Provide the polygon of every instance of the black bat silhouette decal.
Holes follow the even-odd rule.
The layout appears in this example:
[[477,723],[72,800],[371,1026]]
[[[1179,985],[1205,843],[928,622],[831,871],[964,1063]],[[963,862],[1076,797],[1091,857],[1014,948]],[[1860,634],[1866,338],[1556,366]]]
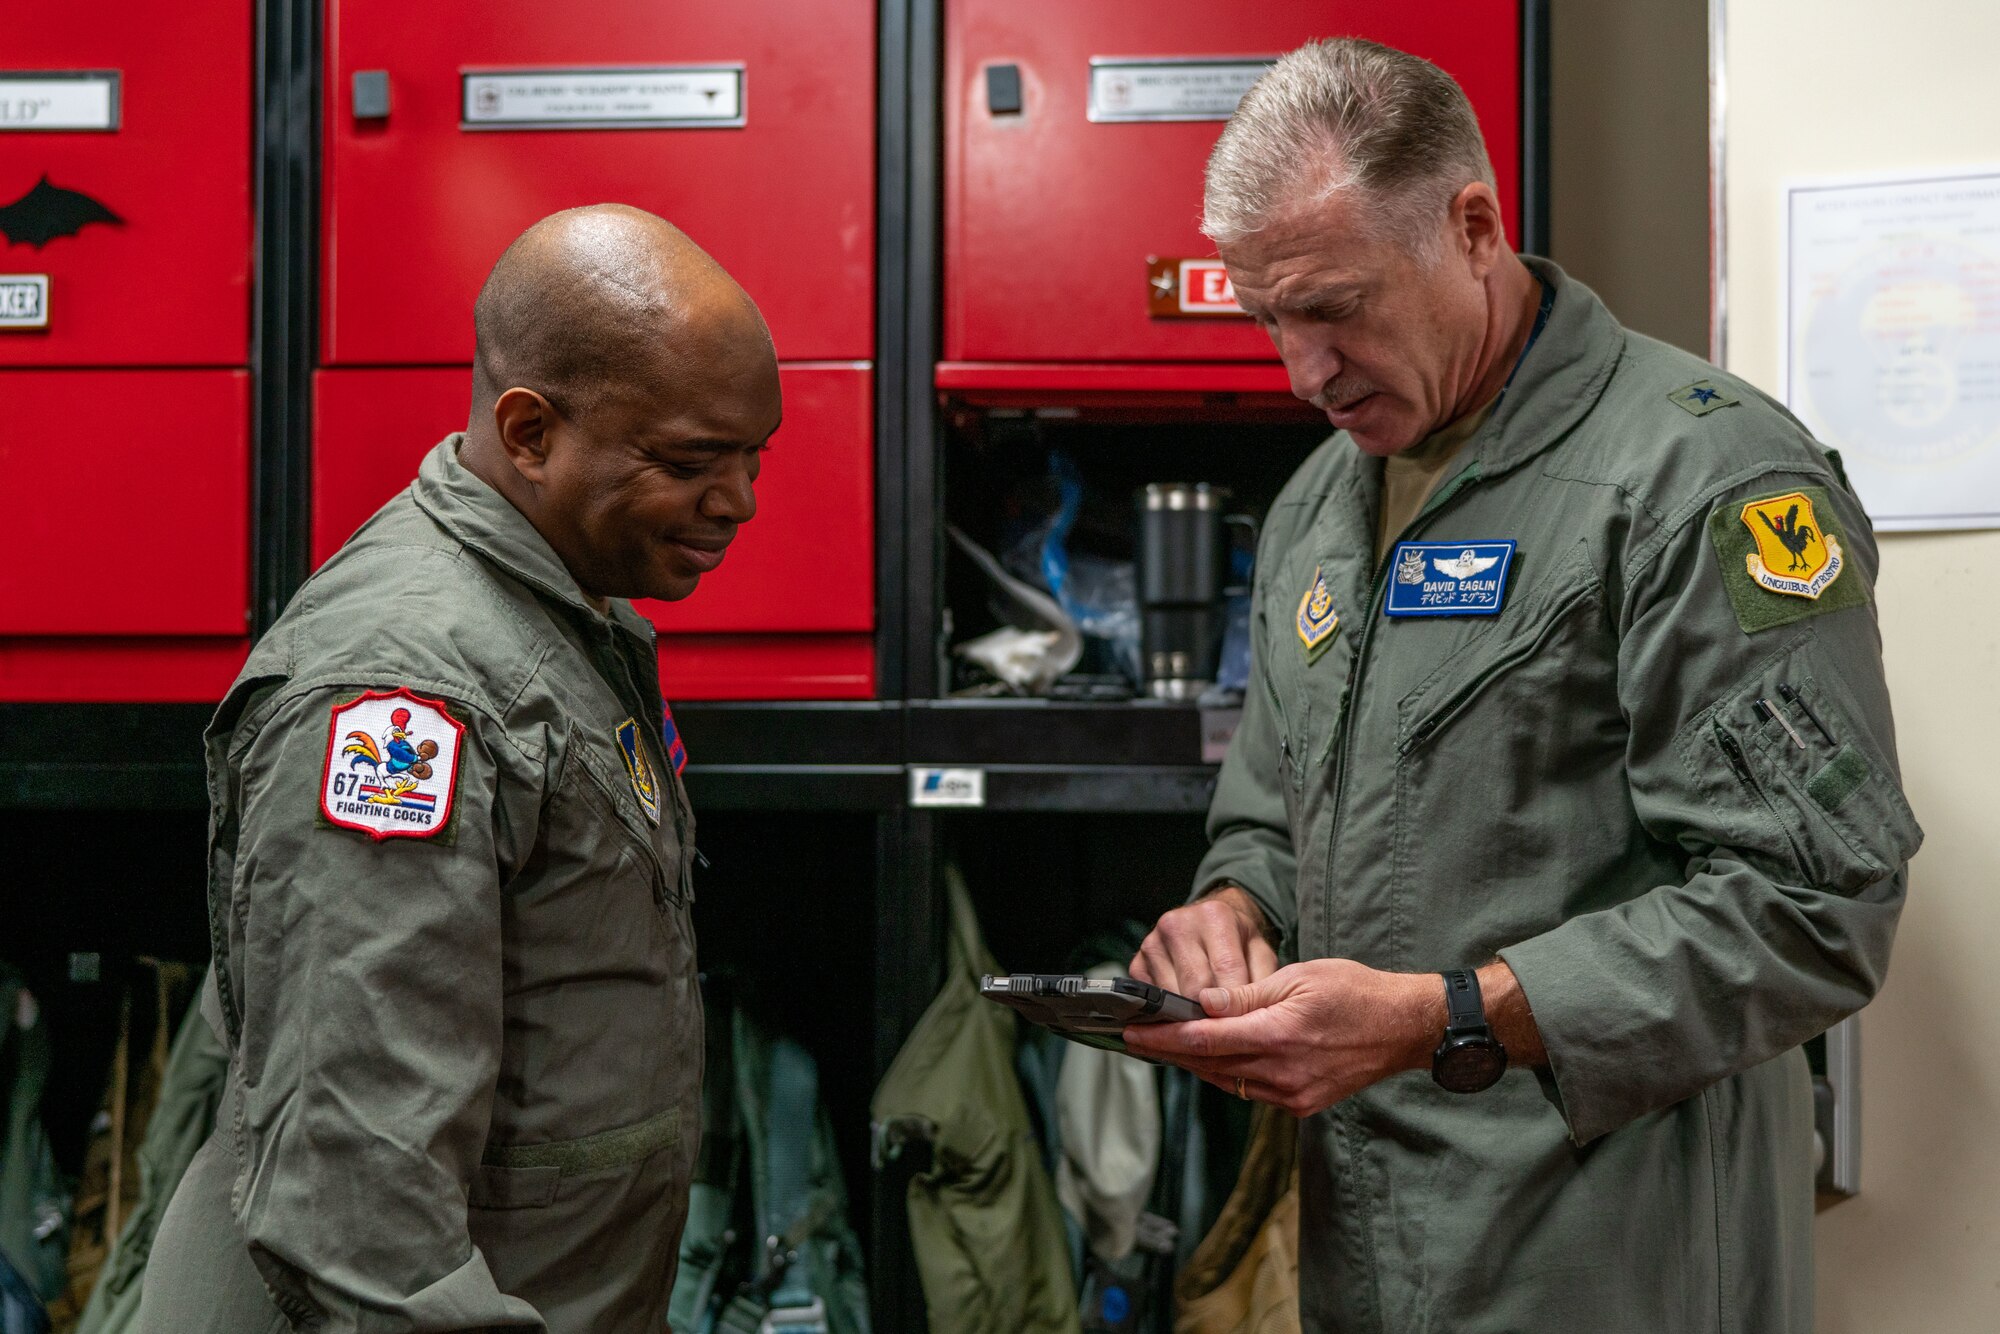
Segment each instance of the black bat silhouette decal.
[[0,208],[0,230],[10,242],[28,244],[39,250],[53,239],[77,235],[85,225],[92,223],[123,224],[123,219],[97,200],[80,192],[52,185],[45,173],[39,182],[19,200]]

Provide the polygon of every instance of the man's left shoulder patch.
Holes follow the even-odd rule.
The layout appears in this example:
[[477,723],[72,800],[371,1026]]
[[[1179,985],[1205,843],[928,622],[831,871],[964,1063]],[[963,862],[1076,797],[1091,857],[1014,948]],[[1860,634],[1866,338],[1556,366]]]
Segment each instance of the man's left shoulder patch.
[[1866,604],[1870,597],[1864,581],[1849,572],[1843,536],[1834,521],[1825,487],[1805,487],[1741,502],[1726,502],[1711,513],[1707,528],[1732,605],[1743,631],[1753,633],[1824,613]]
[[1725,388],[1715,385],[1707,379],[1702,379],[1677,389],[1667,395],[1669,400],[1693,415],[1700,417],[1718,409],[1739,403],[1740,399]]
[[450,822],[465,728],[440,701],[421,698],[404,687],[389,691],[369,691],[332,709],[320,800],[320,815],[332,826],[360,831],[379,841],[395,837],[430,838],[445,832]]

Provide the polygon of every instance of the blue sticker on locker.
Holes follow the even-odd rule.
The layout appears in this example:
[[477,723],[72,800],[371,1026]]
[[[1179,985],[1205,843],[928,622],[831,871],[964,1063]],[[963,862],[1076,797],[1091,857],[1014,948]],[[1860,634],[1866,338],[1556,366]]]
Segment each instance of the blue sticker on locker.
[[1491,615],[1500,611],[1515,545],[1515,540],[1471,542],[1405,542],[1397,545],[1384,611],[1390,617],[1461,615]]

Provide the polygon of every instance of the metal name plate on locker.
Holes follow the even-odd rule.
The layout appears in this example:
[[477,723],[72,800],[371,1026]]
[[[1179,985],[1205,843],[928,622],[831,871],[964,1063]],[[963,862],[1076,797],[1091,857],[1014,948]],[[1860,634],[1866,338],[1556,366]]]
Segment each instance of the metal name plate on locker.
[[1500,612],[1516,544],[1515,540],[1463,542],[1406,542],[1396,545],[1392,565],[1393,569],[1383,613],[1391,617],[1490,615]]

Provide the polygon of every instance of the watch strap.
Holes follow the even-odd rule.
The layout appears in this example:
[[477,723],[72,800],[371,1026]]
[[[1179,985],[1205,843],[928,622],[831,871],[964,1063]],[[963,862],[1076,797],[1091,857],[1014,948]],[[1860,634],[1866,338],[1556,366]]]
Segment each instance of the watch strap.
[[1471,969],[1446,970],[1442,975],[1446,993],[1447,1009],[1447,1034],[1470,1031],[1475,1033],[1488,1031],[1482,996],[1476,974]]

